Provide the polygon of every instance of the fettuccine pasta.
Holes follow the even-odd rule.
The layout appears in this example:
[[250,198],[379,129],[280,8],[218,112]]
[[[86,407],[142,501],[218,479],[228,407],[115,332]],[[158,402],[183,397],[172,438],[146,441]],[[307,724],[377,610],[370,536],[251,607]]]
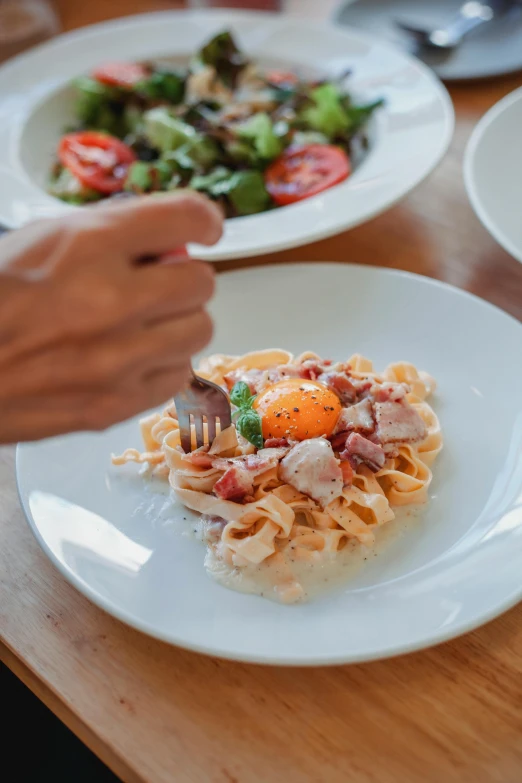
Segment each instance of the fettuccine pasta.
[[187,454],[182,451],[174,403],[141,421],[144,452],[132,448],[112,459],[115,466],[130,462],[147,464],[154,473],[167,476],[176,498],[203,519],[201,531],[215,565],[235,575],[236,583],[242,574],[262,574],[263,593],[288,604],[306,598],[297,574],[297,564],[321,564],[336,559],[347,545],[372,548],[381,527],[394,519],[396,507],[426,503],[432,478],[431,468],[443,445],[439,421],[426,400],[436,388],[432,377],[404,361],[392,364],[379,374],[369,359],[356,354],[344,362],[328,362],[310,351],[295,357],[286,350],[268,349],[237,356],[216,354],[203,360],[197,374],[227,389],[236,405],[235,424],[219,433],[212,444]]

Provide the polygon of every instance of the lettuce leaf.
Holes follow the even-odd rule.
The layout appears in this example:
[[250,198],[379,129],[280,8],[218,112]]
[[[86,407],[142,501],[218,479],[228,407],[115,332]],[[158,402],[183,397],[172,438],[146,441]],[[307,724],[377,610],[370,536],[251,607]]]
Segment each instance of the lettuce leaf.
[[214,140],[207,136],[201,134],[197,134],[188,141],[172,153],[168,153],[164,156],[166,160],[173,159],[184,169],[200,171],[207,171],[216,161],[219,155],[219,150]]
[[180,147],[196,137],[197,133],[195,129],[172,115],[166,107],[156,107],[145,112],[143,116],[143,121],[144,133],[147,139],[151,144],[162,152],[168,152],[176,149]]
[[266,161],[272,160],[281,154],[283,147],[281,139],[276,136],[271,118],[265,112],[259,112],[240,125],[236,130],[238,136],[242,139],[250,141],[260,158]]
[[79,205],[100,200],[103,197],[101,193],[85,186],[74,176],[70,170],[62,166],[57,175],[51,183],[49,190],[50,194],[70,204]]
[[218,167],[206,175],[193,176],[189,183],[189,187],[207,193],[213,198],[226,197],[234,207],[237,213],[241,215],[246,215],[264,211],[270,204],[270,197],[266,190],[262,173],[255,171],[246,171],[232,172],[224,167]]
[[326,83],[311,90],[310,97],[313,103],[301,111],[300,119],[311,129],[317,131],[332,139],[343,134],[349,129],[351,122],[342,102],[338,88],[334,84]]

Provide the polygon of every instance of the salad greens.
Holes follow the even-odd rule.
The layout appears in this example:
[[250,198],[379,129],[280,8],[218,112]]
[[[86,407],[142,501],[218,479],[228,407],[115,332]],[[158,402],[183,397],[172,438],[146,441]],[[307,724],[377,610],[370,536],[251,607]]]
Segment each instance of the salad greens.
[[[62,138],[48,192],[70,203],[80,204],[124,193],[129,195],[190,188],[204,193],[221,204],[228,217],[254,214],[313,195],[349,176],[351,154],[367,146],[367,122],[382,104],[382,100],[361,105],[345,90],[343,78],[311,82],[290,73],[260,71],[239,49],[231,33],[225,30],[203,46],[191,59],[187,70],[153,62],[107,64],[76,80],[75,126]],[[297,161],[288,157],[298,147],[310,152]],[[339,150],[346,163],[339,168]],[[325,154],[335,147],[335,155]]]

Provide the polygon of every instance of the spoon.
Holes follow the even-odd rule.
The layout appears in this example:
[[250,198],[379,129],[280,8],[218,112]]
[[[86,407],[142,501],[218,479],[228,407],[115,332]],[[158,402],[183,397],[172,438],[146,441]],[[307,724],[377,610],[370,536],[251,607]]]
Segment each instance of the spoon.
[[400,20],[395,20],[395,24],[401,29],[416,39],[417,43],[421,46],[442,50],[451,50],[459,46],[465,36],[474,29],[503,15],[514,6],[520,3],[520,0],[489,0],[485,2],[470,0],[462,5],[457,15],[446,24],[431,30],[424,29]]

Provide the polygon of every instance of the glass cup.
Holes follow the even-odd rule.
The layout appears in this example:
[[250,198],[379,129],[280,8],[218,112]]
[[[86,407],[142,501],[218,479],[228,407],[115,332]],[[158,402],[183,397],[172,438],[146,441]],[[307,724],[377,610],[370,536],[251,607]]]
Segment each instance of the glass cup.
[[59,25],[57,17],[50,2],[46,0],[0,0],[0,63],[28,48],[46,40],[59,32]]

